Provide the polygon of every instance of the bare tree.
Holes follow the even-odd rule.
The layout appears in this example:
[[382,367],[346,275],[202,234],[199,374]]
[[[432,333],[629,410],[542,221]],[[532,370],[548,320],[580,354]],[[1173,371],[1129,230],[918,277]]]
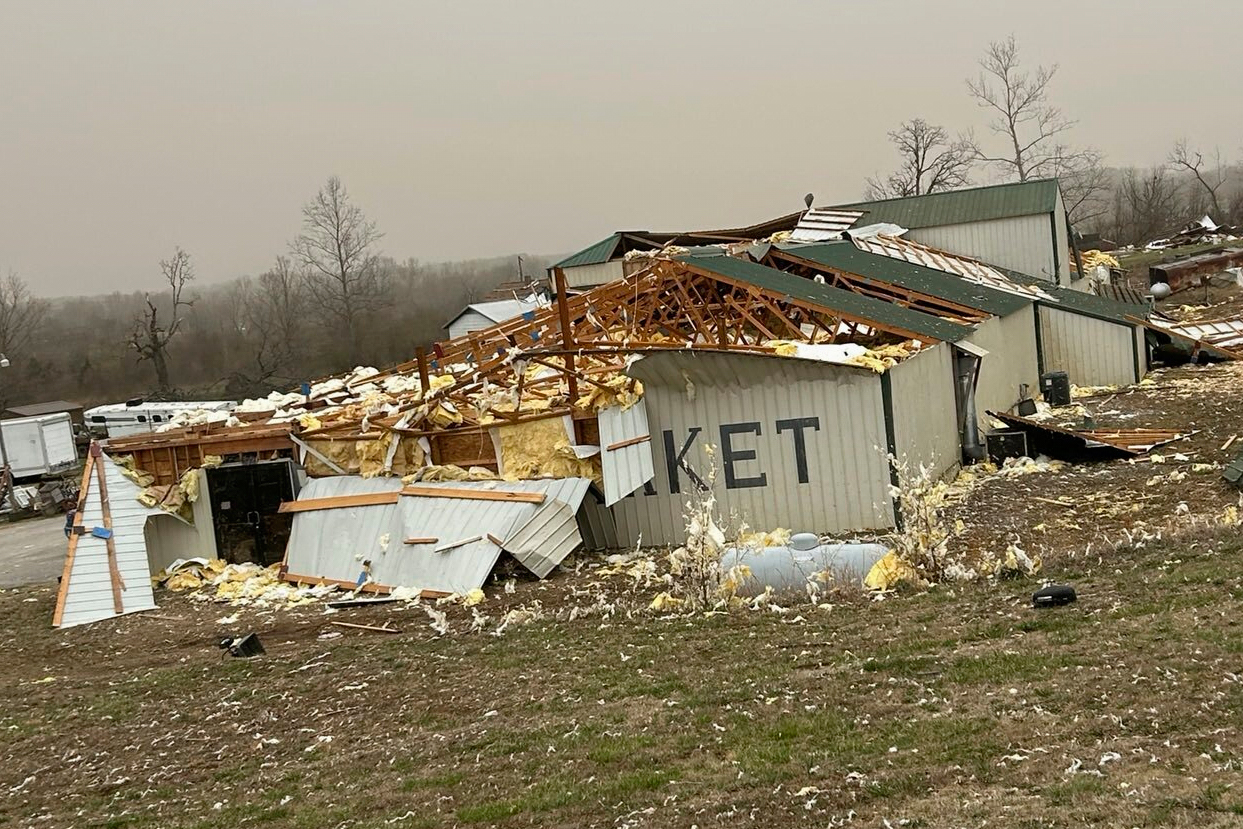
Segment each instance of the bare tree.
[[1107,214],[1109,207],[1109,197],[1113,189],[1110,174],[1103,164],[1103,155],[1091,147],[1075,152],[1056,156],[1052,168],[1052,176],[1058,179],[1068,219],[1073,226],[1092,222]]
[[1225,214],[1220,203],[1219,193],[1227,182],[1227,171],[1219,150],[1215,150],[1213,157],[1207,165],[1201,152],[1189,146],[1186,138],[1180,138],[1175,144],[1168,157],[1169,164],[1190,174],[1202,189],[1209,202],[1213,218],[1220,222],[1225,220]]
[[293,258],[305,269],[307,290],[315,303],[339,329],[351,362],[358,363],[361,357],[360,334],[364,318],[383,305],[388,296],[388,272],[379,266],[375,245],[384,236],[357,206],[353,204],[339,178],[333,176],[303,209],[303,232],[290,244]]
[[305,307],[304,282],[287,257],[278,256],[273,268],[253,280],[249,277],[239,280],[230,290],[227,297],[233,338],[247,356],[246,362],[233,369],[226,386],[230,393],[261,393],[276,378],[289,379],[289,370],[297,363],[302,346],[302,319]]
[[1002,167],[1017,180],[1022,181],[1051,174],[1052,159],[1059,155],[1057,151],[1058,138],[1075,124],[1048,102],[1048,88],[1058,69],[1057,65],[1050,67],[1037,66],[1033,71],[1023,70],[1016,41],[1012,34],[1004,41],[992,42],[979,63],[981,70],[977,78],[967,80],[968,91],[981,108],[991,111],[992,119],[988,124],[989,131],[1001,137],[1007,145],[1004,150],[990,155],[976,143],[975,147],[978,160]]
[[902,123],[897,129],[888,133],[889,139],[898,151],[901,159],[899,167],[885,179],[871,178],[867,180],[867,199],[877,199],[911,196],[960,188],[969,183],[969,173],[975,157],[973,144],[966,138],[951,139],[942,126],[930,124],[919,117]]
[[10,272],[0,283],[0,354],[10,356],[21,351],[30,341],[33,334],[42,324],[47,314],[49,305],[47,301],[33,296],[24,280],[14,272]]
[[1006,40],[991,43],[979,63],[981,71],[976,78],[967,80],[968,91],[980,107],[992,113],[987,129],[1002,140],[1004,147],[990,153],[977,141],[973,141],[975,159],[1001,169],[1006,177],[1019,181],[1041,178],[1059,178],[1070,221],[1074,224],[1106,213],[1108,178],[1102,166],[1102,155],[1092,148],[1073,149],[1061,140],[1075,123],[1049,102],[1048,91],[1059,66],[1037,66],[1031,70],[1023,68],[1015,38],[1011,34]]
[[1142,174],[1133,167],[1125,171],[1119,188],[1121,206],[1125,214],[1119,217],[1120,236],[1136,244],[1152,239],[1171,226],[1178,214],[1179,202],[1178,188],[1168,174],[1168,169],[1163,165],[1159,165]]
[[185,288],[194,278],[194,270],[188,253],[177,246],[173,258],[160,261],[161,272],[169,286],[171,295],[171,306],[168,323],[162,322],[159,316],[159,306],[148,293],[145,298],[146,309],[135,320],[128,344],[138,353],[138,362],[151,361],[155,372],[159,391],[166,392],[170,387],[168,364],[168,344],[180,332],[183,322],[182,309],[191,307],[195,300],[185,295]]

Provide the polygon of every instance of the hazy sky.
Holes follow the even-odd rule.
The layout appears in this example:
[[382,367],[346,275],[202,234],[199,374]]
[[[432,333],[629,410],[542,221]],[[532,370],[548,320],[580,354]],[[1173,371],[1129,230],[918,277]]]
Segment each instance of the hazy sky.
[[298,230],[300,206],[334,173],[386,234],[382,249],[393,257],[434,260],[574,250],[618,228],[685,229],[744,224],[798,208],[809,190],[822,202],[858,198],[864,177],[893,165],[884,133],[905,118],[920,116],[955,129],[984,123],[963,87],[986,43],[1014,32],[1027,62],[1061,63],[1053,97],[1079,122],[1072,140],[1097,145],[1116,166],[1160,161],[1178,135],[1239,157],[1243,143],[1243,111],[1232,92],[1242,71],[1238,43],[1243,3],[1235,2],[924,2],[538,2],[126,2],[87,0],[0,1],[0,273],[15,270],[46,296],[157,286],[157,262],[179,243],[192,254],[204,282],[261,272]]

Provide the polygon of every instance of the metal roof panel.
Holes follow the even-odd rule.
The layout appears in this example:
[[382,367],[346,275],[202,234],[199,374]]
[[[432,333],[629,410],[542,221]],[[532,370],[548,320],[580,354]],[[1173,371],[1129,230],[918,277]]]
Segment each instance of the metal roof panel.
[[1058,188],[1056,178],[994,185],[884,200],[849,203],[836,205],[837,209],[866,211],[861,221],[865,223],[892,222],[911,229],[958,224],[1046,213],[1051,213],[1056,207]]
[[936,341],[956,342],[971,333],[970,328],[888,302],[830,286],[733,257],[719,256],[715,257],[684,257],[677,260],[687,265],[750,284],[777,297],[788,297],[856,318],[883,330],[896,330]]

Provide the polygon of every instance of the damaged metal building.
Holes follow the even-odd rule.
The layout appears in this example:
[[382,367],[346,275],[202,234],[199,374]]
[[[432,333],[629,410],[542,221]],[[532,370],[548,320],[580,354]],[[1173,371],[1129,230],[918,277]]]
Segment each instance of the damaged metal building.
[[435,595],[480,587],[504,552],[542,578],[573,549],[675,544],[683,540],[687,497],[711,489],[722,512],[756,526],[835,534],[892,529],[900,519],[891,492],[901,464],[943,475],[981,456],[988,411],[1006,412],[1037,391],[1042,373],[1063,370],[1079,386],[1134,383],[1148,367],[1145,310],[1092,296],[904,237],[902,227],[859,224],[864,210],[808,211],[747,228],[678,234],[619,234],[553,268],[556,301],[437,344],[404,365],[340,376],[241,405],[231,422],[112,440],[104,449],[138,473],[150,501],[167,506],[185,493],[187,475],[197,476],[193,533],[144,538],[153,571],[176,555],[278,563],[286,580],[382,591],[406,586]]

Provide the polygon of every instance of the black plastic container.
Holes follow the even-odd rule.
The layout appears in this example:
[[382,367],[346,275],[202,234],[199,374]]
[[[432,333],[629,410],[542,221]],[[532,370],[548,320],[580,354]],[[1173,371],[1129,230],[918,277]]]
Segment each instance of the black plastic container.
[[988,457],[994,464],[1001,465],[1007,458],[1022,457],[1028,455],[1026,433],[1019,430],[995,430],[986,433],[985,440]]
[[1071,405],[1070,381],[1066,371],[1052,371],[1040,376],[1040,386],[1043,397],[1048,404],[1055,407]]

